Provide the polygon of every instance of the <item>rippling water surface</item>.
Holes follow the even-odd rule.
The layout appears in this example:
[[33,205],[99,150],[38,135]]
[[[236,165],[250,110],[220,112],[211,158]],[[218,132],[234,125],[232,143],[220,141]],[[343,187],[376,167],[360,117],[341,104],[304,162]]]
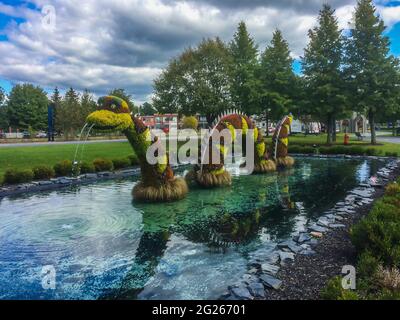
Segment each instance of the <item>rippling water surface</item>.
[[[233,284],[246,272],[249,254],[262,247],[272,247],[279,241],[304,228],[307,221],[315,219],[345,196],[346,192],[367,179],[385,164],[380,160],[303,159],[299,158],[294,169],[268,175],[235,177],[232,188],[211,190],[192,189],[187,198],[179,202],[168,204],[142,204],[132,203],[131,190],[137,178],[115,181],[108,181],[59,191],[0,199],[0,299],[6,299],[189,299],[215,299],[224,292],[229,284]],[[56,285],[54,290],[45,290],[42,286],[42,268],[49,265],[54,266],[56,273]]]

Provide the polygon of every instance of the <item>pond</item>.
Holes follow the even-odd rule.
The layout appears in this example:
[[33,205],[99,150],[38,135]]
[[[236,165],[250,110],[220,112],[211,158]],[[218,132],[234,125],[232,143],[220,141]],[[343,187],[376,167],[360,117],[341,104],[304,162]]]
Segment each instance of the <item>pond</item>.
[[[227,286],[236,283],[247,270],[251,254],[261,248],[272,251],[278,241],[287,239],[296,232],[304,230],[308,222],[313,221],[345,197],[346,192],[365,181],[386,164],[383,160],[298,158],[293,169],[272,174],[234,177],[232,188],[210,190],[192,189],[187,198],[179,202],[164,204],[132,204],[131,191],[138,178],[100,182],[89,185],[37,194],[0,199],[0,299],[215,299],[226,291]],[[43,279],[42,268],[49,265],[55,268],[55,289],[43,289],[42,284]]]

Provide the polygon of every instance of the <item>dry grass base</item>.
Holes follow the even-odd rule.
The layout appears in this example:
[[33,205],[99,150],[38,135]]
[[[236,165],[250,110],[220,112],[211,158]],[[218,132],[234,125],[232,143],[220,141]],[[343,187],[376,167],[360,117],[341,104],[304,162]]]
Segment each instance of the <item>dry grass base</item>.
[[277,170],[277,167],[274,161],[270,160],[269,160],[264,163],[259,163],[255,164],[254,169],[254,173],[256,174],[260,174],[264,173],[273,172]]
[[132,193],[134,200],[142,202],[168,202],[180,200],[184,198],[188,192],[188,187],[185,179],[181,178],[175,178],[175,179],[159,186],[143,186],[143,182],[139,182],[133,189]]
[[295,162],[294,158],[288,156],[283,158],[278,158],[276,159],[276,163],[277,167],[280,167],[289,168],[293,166]]
[[202,173],[199,171],[195,173],[193,172],[188,174],[188,175],[192,175],[187,178],[189,178],[193,179],[193,174],[195,180],[201,187],[208,188],[224,187],[231,186],[232,182],[231,176],[229,172],[225,171],[221,174],[216,175],[208,172],[204,172]]

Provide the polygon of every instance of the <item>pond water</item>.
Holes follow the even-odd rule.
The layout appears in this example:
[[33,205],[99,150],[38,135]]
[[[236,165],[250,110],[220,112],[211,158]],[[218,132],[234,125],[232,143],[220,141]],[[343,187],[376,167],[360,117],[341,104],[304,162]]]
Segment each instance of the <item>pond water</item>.
[[[277,242],[286,239],[296,232],[303,230],[308,221],[316,219],[337,202],[343,199],[348,191],[366,180],[386,163],[380,160],[298,158],[294,169],[272,174],[235,177],[231,188],[210,190],[192,189],[185,200],[168,204],[142,204],[132,203],[131,190],[137,178],[103,182],[57,191],[0,199],[0,299],[217,299],[228,287],[238,281],[247,270],[250,253],[262,248],[273,248]],[[42,274],[44,266],[53,266],[55,271],[55,289],[43,289],[42,283],[46,277]]]

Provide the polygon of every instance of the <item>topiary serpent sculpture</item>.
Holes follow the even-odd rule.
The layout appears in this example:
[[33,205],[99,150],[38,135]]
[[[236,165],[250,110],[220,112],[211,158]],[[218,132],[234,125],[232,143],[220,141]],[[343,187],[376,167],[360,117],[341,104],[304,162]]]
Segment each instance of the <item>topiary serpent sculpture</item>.
[[[138,118],[132,115],[126,102],[116,96],[107,96],[99,99],[100,108],[87,117],[87,123],[99,130],[118,130],[124,133],[138,157],[141,169],[141,181],[133,188],[133,196],[135,200],[147,202],[163,202],[183,199],[188,192],[187,182],[182,178],[176,177],[169,163],[169,157],[167,153],[161,152],[162,156],[160,161],[153,165],[148,163],[146,155],[150,147],[156,147],[160,153],[162,149],[161,141],[156,137],[151,137],[150,129]],[[200,159],[200,164],[195,166],[191,172],[186,176],[186,180],[197,182],[200,186],[208,188],[227,186],[231,185],[231,177],[224,164],[225,159],[232,145],[238,137],[236,129],[240,131],[244,140],[250,131],[254,136],[254,173],[264,173],[276,170],[276,165],[283,166],[293,165],[294,160],[287,156],[287,138],[292,117],[287,117],[280,123],[279,128],[274,136],[275,150],[269,155],[261,132],[248,117],[232,111],[219,118],[210,134],[206,136],[202,148],[203,152]],[[223,140],[217,144],[213,143],[213,134],[225,130],[229,130],[231,139],[228,144]],[[210,161],[204,162],[207,153]],[[214,161],[213,154],[217,155],[218,161]],[[272,155],[276,161],[271,160]]]
[[292,167],[295,161],[292,157],[288,156],[288,139],[290,131],[290,127],[294,118],[290,115],[284,117],[278,124],[276,128],[272,139],[273,143],[273,147],[271,156],[275,161],[276,165],[279,167]]
[[[265,142],[261,132],[247,116],[239,114],[233,110],[216,120],[216,124],[210,134],[205,137],[202,148],[203,152],[200,161],[200,165],[196,165],[190,173],[185,177],[189,181],[196,181],[200,186],[208,188],[228,186],[231,185],[231,176],[225,167],[224,162],[232,144],[237,140],[236,130],[241,130],[243,142],[244,141],[250,129],[254,136],[254,144],[255,149],[254,160],[254,173],[264,173],[277,170],[274,162],[268,159],[268,154]],[[213,142],[215,135],[220,133],[226,129],[230,131],[231,138],[229,142],[223,140],[218,143]],[[219,155],[218,159],[213,158],[214,154]],[[206,157],[208,161],[205,161]]]
[[149,147],[159,142],[158,137],[151,138],[150,129],[138,118],[131,115],[128,105],[125,101],[117,97],[112,96],[108,96],[99,99],[100,109],[87,116],[87,122],[100,130],[119,130],[125,134],[136,154],[139,160],[141,169],[141,181],[133,188],[133,196],[135,200],[147,202],[162,202],[178,200],[184,198],[188,192],[188,188],[185,180],[179,177],[175,177],[174,173],[169,164],[169,158],[167,153],[163,158],[163,160],[154,165],[149,164],[146,158],[146,154]]

